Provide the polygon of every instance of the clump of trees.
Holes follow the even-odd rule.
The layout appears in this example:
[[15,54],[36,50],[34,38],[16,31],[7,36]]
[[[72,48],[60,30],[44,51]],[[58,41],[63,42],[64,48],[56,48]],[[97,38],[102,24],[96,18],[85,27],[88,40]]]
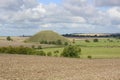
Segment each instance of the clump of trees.
[[78,46],[72,45],[68,45],[70,46],[66,46],[61,54],[61,56],[66,57],[79,58],[81,53],[81,48]]
[[68,45],[68,42],[63,43],[62,41],[58,39],[59,40],[53,41],[46,41],[44,40],[40,41],[40,44],[48,44],[61,45]]

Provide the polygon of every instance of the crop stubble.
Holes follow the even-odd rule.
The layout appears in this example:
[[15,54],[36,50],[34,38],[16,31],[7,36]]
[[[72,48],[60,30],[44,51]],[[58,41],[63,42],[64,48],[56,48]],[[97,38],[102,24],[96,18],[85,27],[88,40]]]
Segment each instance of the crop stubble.
[[84,59],[64,58],[46,57],[35,56],[29,55],[16,55],[4,54],[0,54],[0,80],[120,80],[120,59]]

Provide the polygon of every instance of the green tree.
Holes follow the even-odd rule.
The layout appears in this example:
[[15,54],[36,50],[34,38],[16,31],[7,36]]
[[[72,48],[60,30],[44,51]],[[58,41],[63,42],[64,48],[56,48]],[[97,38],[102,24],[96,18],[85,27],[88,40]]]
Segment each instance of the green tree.
[[9,35],[6,39],[9,41],[11,41],[12,40],[10,36]]
[[61,56],[66,57],[76,57],[76,58],[80,57],[81,49],[79,46],[69,45],[70,46],[66,46],[63,51],[61,55]]

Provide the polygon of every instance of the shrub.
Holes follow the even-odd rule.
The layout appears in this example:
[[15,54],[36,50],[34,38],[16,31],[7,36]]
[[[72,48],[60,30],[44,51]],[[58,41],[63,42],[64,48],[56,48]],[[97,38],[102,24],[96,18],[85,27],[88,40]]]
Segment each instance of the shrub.
[[1,53],[6,53],[7,48],[5,47],[1,47],[0,50]]
[[67,46],[68,44],[68,42],[65,42],[64,45]]
[[54,57],[58,57],[58,54],[56,53],[55,52]]
[[13,48],[15,49],[17,54],[32,54],[32,49],[27,47],[20,46],[20,47]]
[[52,56],[52,54],[53,53],[49,52],[48,51],[47,56]]
[[55,50],[57,51],[54,51],[54,53],[59,53],[59,50]]
[[85,42],[90,42],[90,41],[86,39]]
[[72,43],[75,44],[75,39],[73,39]]
[[92,56],[88,56],[89,59],[92,59]]
[[93,39],[93,42],[99,42],[99,40],[97,39]]
[[32,48],[35,49],[35,45],[32,45]]
[[32,54],[32,51],[34,51],[30,48],[24,47],[22,46],[18,47],[14,47],[10,46],[8,47],[4,47],[0,48],[0,52],[3,53],[18,54]]
[[43,40],[39,42],[41,43],[39,44],[48,44],[48,42]]
[[51,41],[51,44],[56,44],[56,42],[55,41]]
[[69,45],[70,46],[66,46],[63,51],[61,55],[61,56],[66,57],[76,57],[76,58],[80,57],[81,49],[79,46]]
[[61,40],[57,40],[56,43],[58,45],[62,45],[62,41]]
[[46,56],[46,53],[43,51],[36,51],[36,55],[45,56]]
[[39,44],[38,49],[42,49],[42,48]]

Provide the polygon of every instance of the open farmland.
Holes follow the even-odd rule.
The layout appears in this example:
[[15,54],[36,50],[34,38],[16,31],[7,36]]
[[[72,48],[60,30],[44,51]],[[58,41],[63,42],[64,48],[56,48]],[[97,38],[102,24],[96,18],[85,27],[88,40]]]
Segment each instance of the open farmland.
[[55,45],[50,45],[37,43],[25,43],[24,41],[30,37],[11,37],[13,41],[10,41],[6,40],[6,37],[0,37],[0,47],[6,47],[11,46],[16,47],[21,46],[28,47],[32,47],[34,45],[36,47],[40,46],[39,45],[43,47],[53,47]]
[[[98,42],[96,42],[92,41],[96,38],[74,38],[75,40],[75,45],[78,45],[82,47],[82,46],[85,47],[120,47],[120,39],[110,38],[98,38]],[[90,41],[88,42],[84,41],[86,40]],[[72,37],[71,40],[73,39]]]
[[35,56],[21,55],[0,54],[0,80],[120,80],[120,59],[84,59],[78,59],[64,58],[46,57]]
[[[88,56],[92,56],[92,58],[120,58],[120,47],[111,47],[113,48],[109,47],[81,47],[81,53],[80,57],[83,58],[87,58]],[[60,53],[57,53],[58,56],[62,53],[63,49],[64,48],[46,48],[41,50],[43,50],[43,51],[47,53],[50,52],[54,55],[53,56],[57,54],[53,52],[57,51]]]

